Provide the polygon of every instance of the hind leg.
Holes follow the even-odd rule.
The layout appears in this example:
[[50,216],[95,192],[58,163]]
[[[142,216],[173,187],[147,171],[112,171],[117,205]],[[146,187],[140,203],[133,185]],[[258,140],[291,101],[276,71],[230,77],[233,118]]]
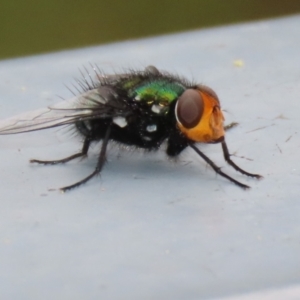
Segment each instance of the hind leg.
[[79,157],[83,157],[86,156],[90,145],[90,141],[87,137],[84,141],[83,146],[81,152],[75,154],[70,156],[63,159],[58,160],[54,160],[50,161],[44,160],[31,159],[30,162],[31,163],[35,163],[47,165],[53,165],[58,164],[65,163]]
[[94,171],[89,175],[83,179],[71,185],[64,187],[63,187],[59,189],[63,192],[65,192],[76,187],[78,187],[83,184],[90,180],[92,178],[100,173],[104,164],[106,160],[106,151],[110,135],[111,129],[111,125],[109,125],[105,134],[102,144],[98,160],[98,162]]

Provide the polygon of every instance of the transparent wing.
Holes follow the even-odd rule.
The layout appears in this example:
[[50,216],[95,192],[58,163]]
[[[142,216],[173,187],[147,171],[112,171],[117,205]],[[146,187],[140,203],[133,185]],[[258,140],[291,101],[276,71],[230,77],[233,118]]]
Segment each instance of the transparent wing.
[[118,96],[111,87],[101,86],[102,87],[90,90],[71,99],[59,103],[53,106],[39,109],[34,111],[26,112],[4,120],[0,120],[0,135],[13,134],[32,131],[70,124],[81,121],[100,118],[98,119],[111,118],[117,116],[128,116],[131,112],[130,107],[123,101]]

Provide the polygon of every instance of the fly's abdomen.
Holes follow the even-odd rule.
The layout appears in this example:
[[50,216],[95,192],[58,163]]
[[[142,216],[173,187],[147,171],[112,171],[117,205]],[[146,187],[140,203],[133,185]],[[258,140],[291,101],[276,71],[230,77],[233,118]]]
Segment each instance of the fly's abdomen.
[[168,127],[163,118],[155,118],[148,116],[144,116],[140,117],[136,116],[131,116],[126,119],[118,118],[114,118],[113,121],[111,136],[112,139],[121,143],[134,146],[151,150],[152,149],[157,149],[163,141],[168,135]]
[[111,122],[110,119],[96,119],[94,120],[88,120],[77,122],[76,121],[75,126],[79,133],[92,141],[94,140],[97,141],[103,139],[108,126]]

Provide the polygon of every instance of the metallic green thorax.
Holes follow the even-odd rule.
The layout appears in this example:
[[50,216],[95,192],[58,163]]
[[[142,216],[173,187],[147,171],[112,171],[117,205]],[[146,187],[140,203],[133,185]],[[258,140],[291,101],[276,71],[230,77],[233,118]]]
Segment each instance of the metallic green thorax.
[[168,104],[179,97],[179,95],[181,95],[184,90],[183,86],[176,83],[167,82],[159,81],[155,81],[148,83],[139,87],[135,90],[135,95],[142,101],[147,101],[145,102],[151,101],[151,100],[155,102],[157,101],[163,103]]
[[[130,78],[125,79],[122,83],[122,88],[126,90],[129,97],[135,102],[142,106],[149,113],[156,115],[165,115],[169,110],[170,104],[180,96],[184,91],[187,88],[184,83],[178,78],[160,74],[146,73],[144,74],[137,74],[137,76],[133,76]],[[146,107],[150,108],[148,111]]]
[[177,82],[172,82],[161,80],[153,80],[144,83],[137,79],[132,79],[123,85],[125,88],[130,90],[129,94],[131,97],[135,97],[138,101],[155,102],[169,103],[176,99],[182,94],[185,89],[183,85]]

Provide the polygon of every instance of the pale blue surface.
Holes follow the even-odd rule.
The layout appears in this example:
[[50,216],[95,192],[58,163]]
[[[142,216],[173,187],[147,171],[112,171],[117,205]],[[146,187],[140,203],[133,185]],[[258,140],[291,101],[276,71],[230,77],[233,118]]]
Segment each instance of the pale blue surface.
[[[94,179],[84,186],[66,194],[47,190],[75,182],[91,172],[95,164],[99,145],[94,146],[87,160],[52,167],[32,166],[27,162],[31,158],[49,159],[65,157],[81,147],[80,142],[69,134],[56,129],[12,136],[0,136],[1,207],[0,214],[0,299],[208,299],[254,292],[261,290],[284,289],[299,282],[300,278],[300,138],[299,104],[300,100],[300,16],[198,31],[33,57],[4,61],[0,62],[0,118],[8,117],[24,111],[39,108],[60,101],[56,94],[66,98],[71,96],[64,84],[71,86],[74,77],[81,77],[77,69],[95,62],[107,72],[120,71],[124,68],[143,68],[150,64],[212,87],[219,95],[228,122],[235,121],[241,124],[226,135],[230,152],[245,158],[233,157],[237,164],[248,171],[262,174],[265,178],[260,181],[249,179],[237,173],[224,163],[220,145],[200,146],[201,149],[235,178],[252,186],[252,190],[245,192],[217,175],[191,150],[186,151],[176,164],[167,161],[163,151],[149,155],[138,152],[124,153],[115,148],[109,155],[109,160],[100,179]],[[240,59],[244,62],[244,67],[236,67],[233,62]]]

